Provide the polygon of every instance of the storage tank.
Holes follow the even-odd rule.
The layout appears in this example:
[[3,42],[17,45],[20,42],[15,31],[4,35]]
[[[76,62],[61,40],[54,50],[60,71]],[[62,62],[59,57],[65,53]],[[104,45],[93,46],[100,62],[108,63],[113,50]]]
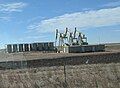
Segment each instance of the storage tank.
[[19,52],[23,52],[23,44],[19,44],[18,47],[19,45]]
[[96,52],[101,51],[105,51],[105,45],[103,44],[99,45],[97,45],[95,46],[95,50]]
[[64,50],[68,52],[66,53],[70,52],[68,53],[80,53],[85,52],[85,51],[84,47],[76,45],[77,46],[66,46],[65,49],[67,50]]
[[12,45],[8,44],[10,45],[7,45],[7,51],[8,53],[12,53]]
[[33,43],[32,45],[33,49],[33,51],[37,51],[37,43]]
[[18,52],[17,44],[13,44],[13,47],[12,50],[13,48],[12,52]]
[[30,45],[30,51],[37,51],[37,43],[33,43],[31,44]]
[[31,47],[29,47],[31,52],[32,50],[33,52],[32,45],[32,44],[28,45]]
[[49,42],[48,45],[50,51],[53,51],[54,49],[54,43],[53,42]]
[[38,43],[37,46],[37,50],[39,51],[43,51],[43,43]]
[[49,49],[48,43],[49,45],[48,41],[47,43],[42,43],[45,45],[43,46],[45,51],[48,51]]
[[24,44],[24,51],[29,51],[29,44]]
[[93,48],[93,46],[91,45],[84,45],[86,46],[82,46],[84,47],[84,51],[87,52],[92,52]]

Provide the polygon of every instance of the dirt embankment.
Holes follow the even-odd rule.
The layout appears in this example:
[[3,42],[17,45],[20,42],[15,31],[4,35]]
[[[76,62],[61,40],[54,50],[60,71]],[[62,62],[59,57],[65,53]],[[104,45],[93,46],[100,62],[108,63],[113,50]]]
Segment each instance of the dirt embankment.
[[76,54],[41,54],[41,57],[40,55],[35,58],[37,56],[35,56],[36,54],[32,56],[33,57],[31,58],[33,59],[28,59],[29,58],[27,57],[32,57],[30,56],[27,55],[29,55],[28,53],[25,57],[24,55],[24,58],[27,58],[26,60],[23,60],[21,56],[21,61],[20,59],[18,60],[17,61],[18,56],[16,54],[13,58],[16,60],[9,59],[12,61],[8,61],[0,62],[0,69],[11,69],[26,68],[33,68],[44,67],[57,66],[70,65],[74,65],[89,64],[107,63],[115,63],[120,62],[120,52],[100,52],[98,53],[92,53]]

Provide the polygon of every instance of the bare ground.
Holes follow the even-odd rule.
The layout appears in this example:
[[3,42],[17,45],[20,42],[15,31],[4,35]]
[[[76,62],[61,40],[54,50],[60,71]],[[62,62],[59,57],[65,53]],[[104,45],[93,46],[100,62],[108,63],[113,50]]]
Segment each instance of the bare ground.
[[24,60],[22,61],[28,60],[43,59],[48,59],[61,58],[65,57],[78,56],[85,56],[92,55],[90,56],[95,55],[102,55],[111,54],[120,53],[120,52],[116,51],[118,52],[113,51],[115,52],[98,52],[84,53],[48,53],[34,52],[30,52],[16,53],[0,53],[0,62],[9,61],[19,61]]

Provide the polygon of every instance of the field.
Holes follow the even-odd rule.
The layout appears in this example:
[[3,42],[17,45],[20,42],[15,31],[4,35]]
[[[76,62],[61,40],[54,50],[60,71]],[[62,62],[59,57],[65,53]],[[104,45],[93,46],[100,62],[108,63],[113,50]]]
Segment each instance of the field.
[[[23,53],[5,54],[1,54],[1,61],[0,63],[1,67],[4,66],[4,69],[0,70],[0,88],[120,88],[120,52],[94,52],[92,53],[81,53],[83,54],[77,53],[76,54],[70,53],[59,53],[61,54],[53,53]],[[26,62],[27,64],[24,68],[20,63]],[[20,67],[22,66],[23,67],[18,69],[17,66]],[[11,63],[11,67],[10,65]],[[9,65],[9,69],[8,67]]]
[[11,70],[4,70],[6,71],[1,70],[0,73],[0,88],[120,88],[120,63],[111,63],[109,64],[94,64],[82,65],[78,65],[70,66],[68,65],[64,67],[65,66],[42,67],[36,68],[35,68]]

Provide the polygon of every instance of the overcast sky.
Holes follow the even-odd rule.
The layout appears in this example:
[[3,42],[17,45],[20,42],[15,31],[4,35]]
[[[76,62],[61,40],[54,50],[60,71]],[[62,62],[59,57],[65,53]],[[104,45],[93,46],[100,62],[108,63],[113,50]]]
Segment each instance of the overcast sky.
[[67,26],[72,32],[74,30],[74,26],[78,28],[76,29],[84,33],[88,38],[88,42],[91,44],[104,43],[117,42],[115,43],[120,42],[120,0],[0,0],[0,46],[2,49],[5,44],[16,43],[23,43],[52,41],[54,42],[55,38],[55,29],[59,29],[59,31],[63,31]]

